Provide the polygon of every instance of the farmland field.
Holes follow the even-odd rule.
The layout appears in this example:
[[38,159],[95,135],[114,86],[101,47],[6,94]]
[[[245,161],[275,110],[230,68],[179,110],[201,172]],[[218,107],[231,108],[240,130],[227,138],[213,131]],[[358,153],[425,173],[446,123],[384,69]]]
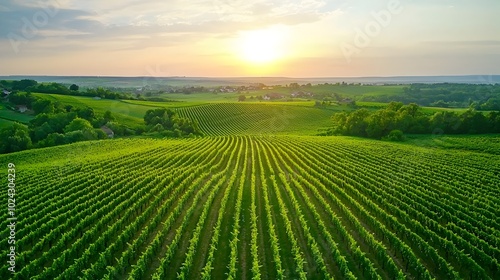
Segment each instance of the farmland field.
[[32,116],[27,114],[23,114],[18,112],[16,112],[5,107],[5,105],[1,104],[0,105],[0,126],[7,126],[11,124],[15,121],[23,123],[28,123],[31,119],[35,118]]
[[[449,149],[421,139],[423,147],[344,137],[228,135],[179,140],[123,139],[81,143],[0,156],[2,162],[16,164],[17,205],[18,219],[16,245],[19,251],[16,262],[18,270],[12,279],[141,279],[269,279],[499,279],[500,201],[500,156],[486,152],[498,146],[494,141],[486,141],[481,137],[471,137],[468,142],[485,148],[480,151]],[[2,213],[2,236],[8,234],[6,211]],[[2,280],[9,277],[6,262],[0,271]],[[2,196],[2,204],[7,205],[7,196]],[[2,255],[8,254],[3,246]]]
[[8,127],[12,125],[13,122],[9,120],[1,119],[0,117],[0,128]]
[[64,104],[82,108],[87,107],[93,108],[96,112],[103,113],[108,110],[115,115],[118,120],[125,124],[132,126],[142,123],[144,114],[148,110],[153,108],[150,106],[144,106],[120,100],[112,100],[104,99],[96,100],[89,97],[73,96],[53,94],[46,94],[34,93],[34,96],[53,101],[58,101]]
[[[207,135],[254,134],[278,134],[289,133],[305,135],[317,135],[318,130],[327,128],[331,123],[330,118],[332,114],[332,109],[314,108],[314,102],[290,102],[226,103],[205,103],[200,101],[178,102],[157,102],[122,100],[96,100],[88,97],[68,96],[52,94],[35,94],[35,96],[57,101],[77,107],[89,106],[101,114],[108,110],[116,117],[119,122],[132,126],[142,124],[145,111],[157,108],[169,108],[177,110],[182,117],[188,117],[199,121],[202,129]],[[346,109],[339,106],[337,110]]]
[[[465,136],[429,135],[409,136],[406,142],[396,143],[347,137],[328,137],[314,136],[332,126],[331,116],[335,111],[354,110],[346,106],[315,106],[315,101],[231,102],[221,95],[198,100],[195,93],[179,102],[158,102],[131,100],[108,100],[50,94],[33,94],[39,97],[79,107],[89,106],[101,115],[109,109],[119,122],[131,126],[143,124],[145,111],[156,108],[170,108],[180,116],[197,121],[204,137],[180,139],[127,138],[85,142],[0,155],[0,161],[6,166],[12,162],[16,171],[16,274],[9,274],[10,263],[3,262],[0,269],[0,279],[470,279],[500,279],[500,137],[496,135]],[[2,237],[11,235],[7,211],[3,211],[0,225]],[[371,110],[387,105],[382,103],[359,102]],[[11,250],[4,241],[1,252],[5,257]],[[4,206],[11,202],[5,194],[0,200]],[[7,178],[5,167],[1,175]],[[369,90],[360,86],[355,90]]]
[[255,134],[253,135],[270,134],[282,134],[287,133],[313,135],[317,133],[319,129],[327,128],[330,124],[331,111],[327,110],[310,107],[290,106],[278,104],[266,103],[261,104],[249,103],[222,103],[220,104],[211,104],[199,106],[182,108],[178,109],[179,114],[183,117],[194,119],[199,121],[201,130],[208,135],[216,136],[220,135]]

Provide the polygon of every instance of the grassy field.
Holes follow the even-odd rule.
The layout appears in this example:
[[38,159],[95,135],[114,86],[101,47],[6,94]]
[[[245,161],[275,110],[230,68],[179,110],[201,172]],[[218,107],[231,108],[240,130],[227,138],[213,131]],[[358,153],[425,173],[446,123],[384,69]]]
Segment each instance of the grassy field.
[[3,128],[11,126],[13,123],[12,121],[3,119],[0,118],[0,129]]
[[392,85],[390,86],[363,85],[351,85],[347,86],[339,85],[334,85],[330,84],[328,85],[321,85],[314,87],[313,93],[323,94],[336,93],[350,97],[355,97],[363,95],[366,96],[391,95],[399,94],[403,92],[403,86]]
[[4,104],[0,104],[0,128],[5,127],[11,126],[13,122],[18,122],[26,124],[32,119],[34,118],[34,116],[22,113],[16,112],[7,108],[6,108]]
[[[15,164],[16,177],[8,182],[15,184],[16,224],[16,274],[9,274],[6,261],[0,267],[0,279],[329,279],[500,279],[500,273],[500,135],[463,136],[435,135],[408,136],[408,140],[400,143],[336,136],[323,137],[314,135],[331,126],[331,115],[336,111],[352,109],[341,106],[315,107],[313,101],[289,102],[240,102],[216,101],[216,96],[172,102],[102,100],[58,95],[34,94],[75,106],[89,106],[100,113],[110,110],[120,122],[132,125],[142,123],[146,111],[155,108],[172,108],[181,116],[198,121],[205,137],[177,139],[126,138],[86,142],[0,155],[0,162]],[[0,223],[1,235],[8,240],[8,211],[2,211]],[[362,104],[374,110],[385,104]],[[4,206],[11,202],[5,194],[0,200]],[[5,257],[11,250],[5,246],[0,249]],[[7,179],[7,171],[5,167],[1,173]]]
[[214,103],[214,102],[218,103],[225,102],[234,102],[238,101],[238,96],[241,94],[235,93],[220,93],[216,94],[208,92],[201,93],[184,94],[180,93],[165,93],[160,95],[160,97],[166,98],[166,99],[197,103],[201,102],[205,103],[209,102]]
[[143,118],[147,110],[153,109],[150,104],[144,105],[121,100],[112,100],[102,99],[98,100],[88,97],[73,96],[50,94],[46,94],[34,93],[35,96],[71,105],[75,107],[92,107],[97,113],[104,114],[104,112],[109,111],[114,115],[118,122],[131,126],[135,126],[143,123]]

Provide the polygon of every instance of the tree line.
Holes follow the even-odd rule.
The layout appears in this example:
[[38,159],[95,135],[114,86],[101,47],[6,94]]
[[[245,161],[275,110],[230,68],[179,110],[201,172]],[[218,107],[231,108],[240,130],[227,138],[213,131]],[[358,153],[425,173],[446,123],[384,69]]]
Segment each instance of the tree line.
[[414,103],[404,106],[402,102],[391,102],[386,108],[375,111],[370,111],[365,108],[360,109],[350,112],[342,112],[334,114],[332,118],[333,126],[323,135],[338,135],[357,136],[378,139],[403,140],[403,133],[414,134],[430,134],[434,133],[457,134],[469,134],[500,133],[500,111],[485,113],[477,111],[471,108],[462,113],[451,111],[445,111],[437,112],[431,115],[423,113],[421,107]]
[[[136,99],[130,94],[112,91],[108,89],[100,87],[96,88],[89,88],[83,91],[81,91],[79,85],[73,84],[68,87],[66,85],[54,82],[42,83],[38,83],[37,81],[28,79],[18,80],[14,81],[0,80],[0,86],[12,92],[11,96],[20,96],[28,94],[32,92],[38,93],[55,94],[79,96],[96,97],[107,99]],[[17,104],[21,106],[26,104]]]
[[27,126],[19,123],[14,123],[13,125],[0,130],[0,153],[9,153],[28,149],[55,146],[83,141],[105,139],[109,137],[101,127],[105,126],[113,132],[113,136],[128,136],[145,134],[151,136],[159,135],[165,137],[191,137],[203,135],[197,122],[185,118],[181,118],[173,111],[169,109],[158,109],[148,110],[144,117],[144,125],[140,125],[133,128],[117,122],[115,117],[109,110],[100,115],[90,107],[81,108],[70,105],[65,105],[60,102],[43,99],[33,98],[31,106],[36,114],[35,118],[31,120]]
[[422,84],[417,83],[404,87],[401,94],[394,95],[364,96],[361,101],[386,102],[397,101],[406,104],[415,103],[421,106],[440,107],[448,107],[463,108],[472,107],[477,110],[497,111],[500,110],[500,84],[454,84],[450,83]]
[[144,121],[146,125],[146,131],[150,133],[158,133],[163,136],[170,137],[187,137],[202,136],[203,134],[199,127],[198,121],[180,117],[176,112],[170,109],[160,108],[162,109],[152,109],[147,111],[144,117]]

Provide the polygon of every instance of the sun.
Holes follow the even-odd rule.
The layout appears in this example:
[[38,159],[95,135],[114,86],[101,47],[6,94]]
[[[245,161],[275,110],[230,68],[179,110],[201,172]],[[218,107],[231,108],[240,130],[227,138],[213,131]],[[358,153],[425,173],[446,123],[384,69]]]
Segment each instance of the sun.
[[285,46],[285,41],[286,33],[281,27],[269,27],[271,28],[241,32],[238,39],[238,54],[241,59],[249,63],[259,65],[272,63],[284,57],[286,49]]

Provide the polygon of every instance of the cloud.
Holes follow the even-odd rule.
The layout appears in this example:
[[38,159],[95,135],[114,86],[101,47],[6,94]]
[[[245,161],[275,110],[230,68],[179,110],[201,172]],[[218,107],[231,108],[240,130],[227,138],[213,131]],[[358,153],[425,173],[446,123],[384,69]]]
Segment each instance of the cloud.
[[0,38],[5,38],[14,35],[22,36],[26,39],[34,39],[40,37],[40,31],[61,30],[78,30],[82,31],[96,29],[104,26],[99,22],[90,18],[92,14],[88,12],[79,10],[63,9],[55,0],[51,1],[45,1],[47,5],[39,6],[28,5],[26,4],[21,5],[12,0],[6,2],[0,10],[0,26],[3,26],[0,30]]
[[500,46],[500,40],[465,40],[461,41],[428,41],[423,43],[427,45],[440,46],[444,46],[448,47],[450,46],[457,47],[461,46],[468,47],[481,47],[496,46]]
[[[34,48],[51,45],[60,50],[75,51],[85,48],[92,48],[100,45],[117,49],[136,49],[185,43],[212,36],[234,36],[238,31],[257,29],[276,24],[293,25],[316,22],[333,11],[326,9],[324,1],[313,0],[287,1],[279,0],[275,1],[211,0],[186,1],[172,0],[168,3],[150,0],[127,0],[116,2],[90,0],[86,1],[64,0],[24,1],[7,0],[0,8],[0,40],[8,40],[16,52],[21,48],[29,52],[40,52]],[[51,44],[46,40],[53,40]],[[115,42],[114,46],[108,42]]]

